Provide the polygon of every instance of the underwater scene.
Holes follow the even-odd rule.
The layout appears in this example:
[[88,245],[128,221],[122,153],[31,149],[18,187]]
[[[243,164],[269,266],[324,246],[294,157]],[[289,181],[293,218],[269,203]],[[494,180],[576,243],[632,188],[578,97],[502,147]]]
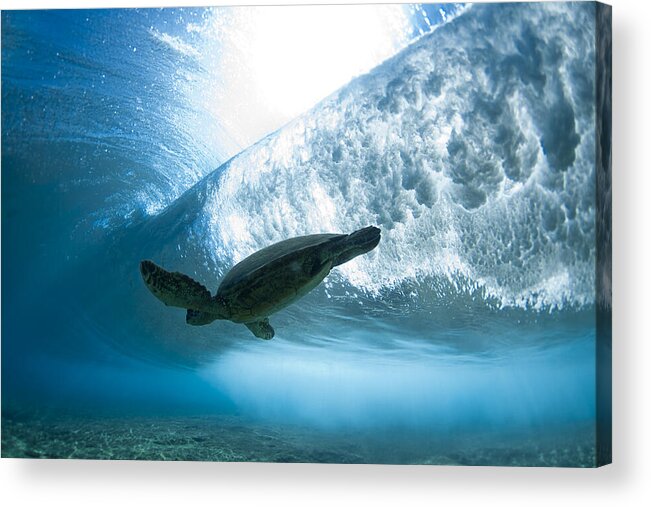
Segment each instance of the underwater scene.
[[466,465],[593,467],[610,461],[611,168],[610,163],[610,8],[593,2],[568,3],[361,5],[2,11],[2,457]]

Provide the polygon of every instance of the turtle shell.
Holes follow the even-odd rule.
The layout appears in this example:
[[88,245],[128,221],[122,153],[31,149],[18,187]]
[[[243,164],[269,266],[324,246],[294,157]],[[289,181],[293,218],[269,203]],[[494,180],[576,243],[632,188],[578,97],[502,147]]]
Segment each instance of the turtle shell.
[[324,255],[323,249],[328,243],[346,236],[341,234],[318,234],[293,238],[279,242],[257,251],[234,266],[223,279],[216,294],[222,297],[230,309],[233,322],[249,322],[269,315],[283,308],[300,298],[321,282],[329,272],[332,265]]

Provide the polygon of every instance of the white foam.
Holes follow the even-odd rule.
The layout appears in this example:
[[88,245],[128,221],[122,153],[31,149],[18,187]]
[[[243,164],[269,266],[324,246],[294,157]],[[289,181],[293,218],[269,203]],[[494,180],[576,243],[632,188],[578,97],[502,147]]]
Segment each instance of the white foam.
[[[360,290],[377,294],[405,283],[430,283],[426,279],[443,280],[463,291],[477,291],[505,306],[518,306],[543,310],[594,302],[594,157],[593,110],[570,80],[577,71],[583,77],[586,56],[594,50],[587,9],[548,7],[537,4],[524,13],[503,7],[498,21],[488,8],[473,8],[367,75],[355,81],[309,112],[235,158],[221,175],[210,180],[214,190],[203,211],[213,218],[207,231],[216,266],[228,265],[261,247],[292,236],[320,232],[349,232],[368,225],[380,225],[384,239],[376,250],[339,268],[341,280]],[[563,36],[563,44],[573,46],[556,61],[556,36],[570,23],[578,27],[577,14],[586,16],[586,30]],[[553,123],[562,115],[572,114],[575,120],[559,126]],[[567,137],[554,137],[557,128],[569,128]],[[578,139],[570,160],[568,153],[572,139]],[[507,66],[517,64],[523,68],[509,73]],[[484,48],[483,40],[491,41],[490,50]],[[530,31],[518,47],[513,44]],[[477,24],[474,17],[487,17]]]

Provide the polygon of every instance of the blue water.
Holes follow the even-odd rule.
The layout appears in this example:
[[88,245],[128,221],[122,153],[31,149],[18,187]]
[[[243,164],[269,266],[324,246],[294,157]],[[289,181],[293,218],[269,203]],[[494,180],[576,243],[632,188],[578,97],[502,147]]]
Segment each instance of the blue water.
[[[149,458],[182,459],[552,465],[593,466],[596,429],[596,344],[597,296],[609,281],[596,280],[595,117],[595,8],[593,4],[530,4],[245,8],[2,12],[2,398],[4,455]],[[140,259],[149,258],[171,270],[185,272],[214,291],[230,266],[262,247],[289,237],[321,232],[351,232],[369,224],[383,229],[378,249],[341,266],[304,299],[270,318],[277,336],[269,342],[255,339],[245,327],[222,321],[203,327],[186,326],[183,310],[163,306],[146,289],[137,270]],[[277,22],[297,16],[284,44],[267,35],[278,10]],[[370,43],[351,58],[345,42],[361,35]],[[339,30],[327,24],[339,18],[353,21]],[[98,433],[109,439],[101,448],[91,442]],[[177,440],[161,441],[156,435],[175,433]],[[125,427],[141,441],[124,440]],[[82,453],[78,428],[88,436]]]

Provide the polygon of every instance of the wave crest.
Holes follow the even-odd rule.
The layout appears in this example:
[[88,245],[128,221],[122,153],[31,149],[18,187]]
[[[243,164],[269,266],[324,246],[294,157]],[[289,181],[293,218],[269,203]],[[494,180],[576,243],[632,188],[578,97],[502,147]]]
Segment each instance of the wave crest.
[[595,236],[594,141],[594,24],[589,22],[593,6],[520,5],[476,6],[427,35],[367,75],[362,76],[296,120],[234,158],[199,185],[206,194],[196,232],[206,237],[216,267],[228,266],[265,245],[293,236],[318,232],[348,232],[367,225],[379,225],[384,237],[377,251],[340,267],[343,282],[372,293],[431,277],[452,282],[461,279],[501,305],[545,309],[594,303]]

